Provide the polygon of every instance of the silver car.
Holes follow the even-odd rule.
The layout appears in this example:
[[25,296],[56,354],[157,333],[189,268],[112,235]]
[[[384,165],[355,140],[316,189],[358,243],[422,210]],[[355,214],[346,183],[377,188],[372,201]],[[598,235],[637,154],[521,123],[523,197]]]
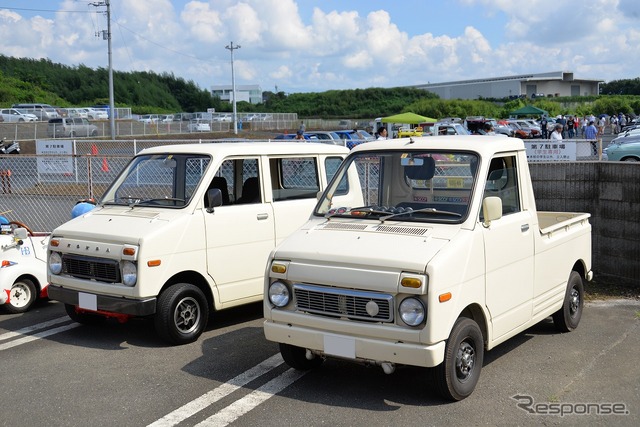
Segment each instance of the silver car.
[[98,127],[92,124],[85,118],[77,118],[79,117],[72,118],[66,117],[68,118],[57,118],[49,120],[47,132],[49,138],[67,137],[72,138],[79,137],[98,136]]

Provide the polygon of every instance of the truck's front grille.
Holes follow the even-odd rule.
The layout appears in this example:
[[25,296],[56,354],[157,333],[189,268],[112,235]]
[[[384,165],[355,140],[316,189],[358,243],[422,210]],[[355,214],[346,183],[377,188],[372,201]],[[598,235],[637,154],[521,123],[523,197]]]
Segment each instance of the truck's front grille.
[[106,259],[88,257],[66,254],[62,256],[62,273],[76,278],[87,279],[92,279],[98,281],[110,283],[121,283],[120,272],[118,261]]
[[295,284],[293,288],[296,304],[298,310],[336,317],[345,317],[351,319],[385,322],[393,322],[393,299],[392,295],[362,291],[357,291],[301,284]]

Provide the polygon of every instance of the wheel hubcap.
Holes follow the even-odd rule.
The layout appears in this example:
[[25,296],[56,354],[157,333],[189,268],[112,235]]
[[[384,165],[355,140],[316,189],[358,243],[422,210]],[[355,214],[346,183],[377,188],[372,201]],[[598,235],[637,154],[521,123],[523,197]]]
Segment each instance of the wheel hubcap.
[[578,290],[574,288],[571,292],[570,297],[570,303],[569,307],[570,311],[570,314],[573,318],[577,312],[579,308],[580,302],[580,296]]
[[174,319],[177,329],[184,333],[189,333],[195,330],[199,324],[200,314],[199,304],[193,297],[188,297],[181,300],[177,305],[175,310]]
[[27,287],[21,284],[17,284],[11,289],[10,298],[10,303],[15,307],[24,307],[28,302],[30,298],[29,291]]
[[474,366],[475,362],[475,350],[473,346],[467,341],[463,341],[460,345],[457,352],[456,363],[456,374],[458,379],[462,381],[466,381],[470,376]]

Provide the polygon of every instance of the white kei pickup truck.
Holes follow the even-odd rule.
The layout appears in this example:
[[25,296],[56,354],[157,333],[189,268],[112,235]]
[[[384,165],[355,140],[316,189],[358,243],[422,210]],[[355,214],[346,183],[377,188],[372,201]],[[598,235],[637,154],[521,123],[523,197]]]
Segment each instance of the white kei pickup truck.
[[24,223],[17,221],[5,221],[3,216],[0,227],[0,306],[10,313],[22,313],[28,311],[34,302],[39,298],[47,298],[47,274],[46,261],[49,233],[34,232]]
[[318,366],[325,358],[332,357],[381,366],[386,373],[392,373],[398,364],[426,367],[432,386],[447,399],[460,400],[472,394],[480,375],[484,352],[550,316],[559,331],[570,331],[578,326],[583,308],[583,282],[591,280],[591,227],[588,213],[537,212],[524,145],[520,139],[489,136],[438,136],[370,142],[354,148],[318,202],[310,220],[272,252],[265,277],[264,328],[266,339],[279,343],[281,355],[291,367],[304,370]]
[[205,329],[210,312],[258,301],[263,298],[264,271],[269,254],[276,245],[307,221],[322,191],[348,153],[346,148],[328,144],[283,142],[213,143],[158,146],[141,151],[121,172],[104,194],[94,209],[65,223],[52,232],[48,250],[49,298],[64,303],[68,315],[79,323],[92,323],[111,317],[123,322],[134,316],[152,318],[158,335],[171,344],[182,344],[195,341]]

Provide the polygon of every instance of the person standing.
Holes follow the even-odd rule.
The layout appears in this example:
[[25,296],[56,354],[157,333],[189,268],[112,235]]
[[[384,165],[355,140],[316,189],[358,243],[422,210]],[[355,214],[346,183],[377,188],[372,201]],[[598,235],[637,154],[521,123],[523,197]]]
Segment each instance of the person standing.
[[597,155],[597,141],[596,139],[599,134],[599,130],[597,129],[596,128],[593,121],[591,121],[585,130],[585,139],[589,140],[591,143],[593,154],[593,155]]
[[377,136],[376,140],[384,140],[388,139],[388,132],[386,127],[382,126],[378,129]]
[[573,139],[574,137],[574,126],[575,124],[573,116],[569,116],[567,123],[568,137],[569,139]]
[[549,136],[547,127],[548,123],[547,119],[545,115],[541,116],[540,125],[542,135],[542,139],[548,139]]
[[561,140],[563,139],[562,134],[564,126],[561,124],[556,124],[554,130],[551,134],[550,139],[553,140]]

